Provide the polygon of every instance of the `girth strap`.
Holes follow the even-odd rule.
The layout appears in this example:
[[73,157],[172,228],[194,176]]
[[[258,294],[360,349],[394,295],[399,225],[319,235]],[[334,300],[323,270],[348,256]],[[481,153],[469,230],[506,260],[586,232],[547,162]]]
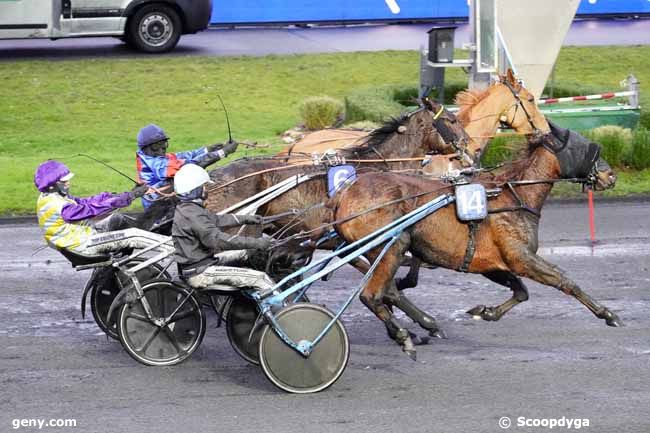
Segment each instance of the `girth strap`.
[[476,247],[475,237],[479,226],[479,221],[469,221],[468,224],[469,236],[465,256],[462,264],[458,271],[463,272],[467,272],[470,265],[473,259],[475,253]]

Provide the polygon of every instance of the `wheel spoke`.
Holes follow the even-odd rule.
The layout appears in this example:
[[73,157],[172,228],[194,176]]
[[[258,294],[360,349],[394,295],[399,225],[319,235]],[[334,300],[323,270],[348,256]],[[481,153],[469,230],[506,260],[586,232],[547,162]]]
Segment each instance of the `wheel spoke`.
[[163,294],[164,290],[160,288],[157,290],[157,296],[159,309],[159,313],[160,313],[159,317],[164,317],[165,311],[165,307],[164,309],[165,303]]
[[176,322],[186,318],[194,315],[196,310],[193,308],[190,310],[179,314],[175,314],[167,320],[167,324],[175,323]]
[[127,318],[131,318],[144,322],[149,323],[153,323],[148,318],[140,314],[132,312],[129,312],[126,316]]
[[171,320],[183,306],[192,295],[191,291],[175,309],[170,315],[167,319],[167,323],[169,323]]
[[147,340],[139,351],[140,352],[145,353],[149,347],[156,337],[160,334],[161,330],[161,328],[157,328],[151,335]]
[[179,355],[183,355],[185,351],[181,348],[176,337],[172,331],[166,326],[163,328],[163,331],[174,347],[177,351]]

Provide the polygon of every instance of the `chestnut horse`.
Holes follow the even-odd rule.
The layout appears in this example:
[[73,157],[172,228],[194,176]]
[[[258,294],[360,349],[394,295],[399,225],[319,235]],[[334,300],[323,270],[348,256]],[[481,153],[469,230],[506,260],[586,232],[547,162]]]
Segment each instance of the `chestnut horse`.
[[[389,328],[391,337],[414,359],[415,348],[407,330],[394,316],[386,300],[387,295],[401,296],[393,287],[393,278],[406,252],[429,264],[466,272],[478,273],[513,290],[512,298],[500,305],[493,307],[478,306],[468,312],[488,320],[498,320],[515,305],[528,299],[528,291],[518,277],[526,277],[543,284],[552,286],[579,300],[597,317],[603,319],[611,326],[620,326],[621,322],[615,314],[583,292],[577,284],[568,278],[556,267],[537,255],[540,211],[556,178],[584,178],[592,174],[598,181],[596,187],[601,190],[613,186],[616,179],[608,165],[598,157],[599,146],[565,130],[559,130],[530,141],[525,158],[512,164],[497,175],[483,174],[474,179],[489,188],[504,187],[503,193],[488,202],[489,215],[473,227],[457,219],[455,204],[444,207],[403,232],[381,260],[360,296],[361,301]],[[417,176],[392,173],[370,173],[359,176],[355,183],[343,190],[327,204],[333,211],[333,221],[342,221],[334,226],[341,238],[351,243],[386,225],[443,193],[451,193],[454,188],[450,184]],[[365,210],[400,199],[404,201],[367,212]],[[377,258],[381,246],[366,255],[371,260]]]
[[[469,138],[463,149],[471,161],[478,166],[482,156],[485,152],[488,144],[500,125],[513,129],[517,135],[544,135],[550,131],[549,126],[544,116],[538,109],[533,95],[525,88],[521,84],[509,70],[507,74],[484,90],[468,90],[460,92],[456,95],[455,101],[459,108],[457,117],[463,126]],[[452,157],[455,155],[434,155],[424,170],[426,175],[440,176],[453,169],[461,169],[464,165],[461,159]]]

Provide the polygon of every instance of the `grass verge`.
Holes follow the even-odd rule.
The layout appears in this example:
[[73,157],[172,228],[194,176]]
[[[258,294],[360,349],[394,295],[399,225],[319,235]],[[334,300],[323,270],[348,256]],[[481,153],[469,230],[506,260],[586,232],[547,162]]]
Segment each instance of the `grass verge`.
[[[224,117],[215,94],[220,93],[228,107],[235,138],[274,143],[279,149],[278,134],[299,122],[299,104],[308,96],[327,95],[342,99],[359,88],[377,84],[394,85],[418,81],[418,53],[414,51],[386,51],[386,52],[283,56],[271,56],[260,58],[230,57],[198,57],[99,59],[60,61],[34,61],[0,62],[0,160],[2,199],[0,203],[0,215],[33,213],[36,195],[32,180],[34,170],[39,163],[48,158],[62,158],[77,175],[71,188],[74,194],[84,195],[106,190],[118,191],[131,188],[130,182],[99,164],[73,155],[80,153],[89,154],[135,176],[135,137],[140,127],[152,122],[161,125],[172,138],[170,150],[178,151],[225,140],[227,135]],[[632,72],[641,80],[641,103],[650,105],[650,46],[634,47],[566,47],[561,50],[556,67],[556,83],[579,83],[606,91],[617,89],[619,81]],[[650,183],[643,171],[639,179],[622,175],[617,191],[650,192]],[[467,79],[461,70],[452,70],[447,73],[448,83],[464,83]],[[650,116],[644,112],[641,122],[650,127]],[[236,156],[260,152],[241,149]],[[609,60],[613,48],[617,54],[615,63]],[[261,152],[270,154],[275,148],[266,148]],[[638,184],[626,187],[627,179]]]

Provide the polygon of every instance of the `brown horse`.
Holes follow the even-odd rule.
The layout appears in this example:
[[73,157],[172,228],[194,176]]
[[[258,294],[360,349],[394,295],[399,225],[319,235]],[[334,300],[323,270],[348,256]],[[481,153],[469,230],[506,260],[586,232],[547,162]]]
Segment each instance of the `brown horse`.
[[[385,300],[387,296],[401,296],[393,287],[393,279],[406,251],[428,264],[466,272],[479,273],[498,283],[511,288],[513,295],[511,299],[496,307],[478,306],[468,312],[488,320],[497,320],[515,305],[528,299],[527,289],[518,277],[526,277],[554,287],[576,298],[598,317],[604,319],[609,326],[620,326],[621,322],[615,314],[592,299],[556,267],[537,255],[540,210],[556,178],[583,178],[597,172],[597,189],[612,187],[616,179],[607,163],[598,158],[599,146],[559,128],[553,133],[530,141],[525,158],[512,164],[498,175],[482,175],[475,180],[490,188],[500,187],[505,189],[498,197],[489,200],[489,216],[473,226],[458,220],[454,203],[441,209],[403,232],[399,239],[382,259],[360,296],[361,300],[389,328],[391,336],[411,357],[415,358],[415,349],[408,332],[393,315]],[[454,187],[449,184],[416,176],[391,173],[372,173],[359,176],[356,182],[339,193],[327,205],[333,209],[333,220],[343,222],[336,225],[337,233],[348,242],[353,242],[386,225],[443,193],[451,193]],[[395,200],[403,201],[364,213],[366,209]],[[375,249],[366,256],[373,261],[380,249]]]

